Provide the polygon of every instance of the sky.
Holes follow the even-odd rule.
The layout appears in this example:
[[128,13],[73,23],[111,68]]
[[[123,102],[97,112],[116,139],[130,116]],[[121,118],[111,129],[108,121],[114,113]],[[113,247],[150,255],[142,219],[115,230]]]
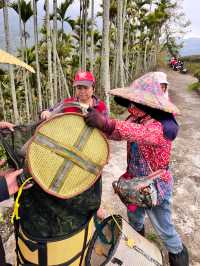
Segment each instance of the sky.
[[183,0],[183,10],[186,15],[186,16],[191,22],[190,28],[190,32],[188,33],[187,33],[186,37],[200,37],[200,0]]

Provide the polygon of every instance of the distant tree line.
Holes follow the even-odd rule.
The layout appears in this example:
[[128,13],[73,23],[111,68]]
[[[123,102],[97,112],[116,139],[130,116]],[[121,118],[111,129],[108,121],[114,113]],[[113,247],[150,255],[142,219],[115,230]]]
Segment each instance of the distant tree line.
[[[36,119],[39,111],[54,104],[63,98],[74,94],[72,83],[75,72],[79,69],[94,71],[97,81],[96,94],[105,99],[109,108],[110,101],[108,93],[110,89],[118,86],[122,87],[143,73],[156,68],[158,57],[162,49],[168,50],[172,55],[177,46],[176,42],[177,34],[182,34],[184,27],[188,24],[180,10],[176,0],[102,0],[101,7],[102,12],[94,13],[95,0],[80,0],[80,9],[78,18],[72,19],[68,11],[69,7],[73,4],[74,0],[66,0],[58,5],[57,1],[53,0],[53,13],[50,12],[50,0],[45,0],[44,7],[45,15],[42,25],[38,25],[38,10],[37,6],[39,1],[35,0],[28,1],[22,0],[11,1],[5,0],[0,0],[0,7],[3,11],[6,50],[11,52],[9,9],[14,9],[19,18],[20,45],[17,56],[36,69],[36,74],[31,74],[22,69],[9,66],[8,71],[0,70],[0,83],[1,119],[11,120],[17,123],[29,122]],[[28,20],[33,23],[34,37],[34,44],[31,48],[26,43],[30,35],[26,28]],[[96,24],[97,17],[102,17],[102,31]],[[66,32],[64,26],[66,22],[71,28],[71,32]]]

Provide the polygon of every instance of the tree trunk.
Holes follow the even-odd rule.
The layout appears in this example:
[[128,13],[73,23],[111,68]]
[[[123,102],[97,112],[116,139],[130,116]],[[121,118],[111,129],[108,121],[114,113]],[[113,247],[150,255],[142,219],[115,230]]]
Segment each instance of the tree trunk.
[[82,68],[85,72],[86,70],[86,66],[87,50],[87,0],[83,0],[83,7],[82,14],[83,22],[82,20],[83,25],[82,38],[83,47],[82,48]]
[[143,66],[144,64],[144,72],[147,72],[148,68],[147,63],[147,53],[148,43],[148,39],[147,39],[145,44],[144,57]]
[[93,72],[94,62],[94,0],[91,0],[91,47],[90,62],[90,71]]
[[57,52],[56,50],[57,61],[60,69],[61,77],[62,77],[65,88],[67,95],[67,97],[70,97],[70,95],[67,83],[65,77],[62,67],[59,57]]
[[20,38],[20,46],[22,55],[21,55],[23,62],[24,60],[24,51],[23,36],[23,30],[22,26],[21,13],[20,0],[18,0],[18,8],[19,20],[19,24]]
[[123,37],[124,35],[125,24],[127,12],[127,0],[123,0],[123,15],[122,19],[123,31]]
[[50,92],[50,106],[53,106],[54,104],[54,97],[52,81],[52,62],[51,53],[52,49],[51,44],[51,37],[50,26],[49,9],[49,0],[45,0],[46,6],[46,19],[47,37],[47,46],[48,64],[48,88]]
[[118,21],[117,26],[118,36],[117,41],[118,39],[118,48],[117,46],[118,52],[118,59],[119,77],[119,81],[118,83],[120,87],[124,87],[124,72],[123,55],[123,0],[117,0],[117,13]]
[[141,76],[142,68],[142,62],[143,64],[142,60],[142,56],[140,51],[137,52],[136,62],[135,73],[134,77],[136,77],[137,78],[140,74]]
[[[18,0],[18,6],[19,22],[20,38],[20,43],[22,55],[22,60],[25,61],[25,46],[26,48],[25,41],[25,35],[23,39],[23,29],[21,17],[21,13],[20,0]],[[27,78],[26,71],[23,67],[22,73],[23,73],[24,90],[26,92],[28,91],[27,84]],[[24,34],[25,32],[25,25],[24,27]],[[21,119],[20,121],[22,121],[22,116]],[[27,61],[27,57],[26,55],[26,59]]]
[[60,101],[64,98],[63,95],[61,83],[61,76],[59,68],[58,70],[58,85],[59,97],[59,101]]
[[28,122],[30,122],[31,118],[32,120],[34,116],[33,115],[33,94],[32,96],[33,92],[33,91],[30,84],[30,80],[28,78],[27,82],[28,80],[28,86],[29,90],[27,91],[28,95],[29,113],[30,111],[29,118]]
[[127,36],[126,44],[125,57],[125,67],[128,72],[129,72],[129,50],[130,36],[130,17],[128,17],[128,21]]
[[80,31],[79,35],[80,33],[79,40],[79,67],[81,70],[82,64],[82,50],[83,46],[82,41],[83,43],[82,36],[83,26],[81,25],[83,25],[82,21],[83,23],[82,19],[83,15],[83,0],[80,0]]
[[[28,86],[29,83],[27,81],[29,78],[27,71],[24,71],[25,92],[25,96],[26,110],[27,120],[29,123],[30,119],[30,111],[29,107],[28,92],[29,89]],[[28,63],[27,48],[27,44],[26,31],[26,27],[24,22],[24,35],[25,51],[25,62]]]
[[102,42],[102,49],[101,68],[101,85],[102,89],[105,93],[106,99],[106,103],[108,110],[109,114],[110,112],[110,105],[109,96],[108,92],[110,91],[110,79],[109,60],[109,23],[110,25],[109,16],[110,4],[110,0],[103,0],[103,23]]
[[[134,74],[135,64],[133,63],[131,65],[131,70],[130,71],[131,77],[134,77]],[[132,52],[131,57],[131,62],[136,62],[135,61],[135,52]]]
[[5,104],[3,94],[1,83],[0,84],[0,101],[3,114],[3,120],[6,121],[7,120],[6,117]]
[[[114,60],[113,75],[112,84],[113,82],[113,86],[115,89],[118,85],[119,75],[119,61],[118,44],[118,31],[116,30],[115,32],[115,36],[114,51]],[[116,18],[114,23],[115,27],[117,29],[117,18]]]
[[116,81],[116,77],[115,79],[116,75],[116,66],[117,56],[116,49],[114,49],[113,52],[113,62],[111,68],[111,88],[115,88],[117,86]]
[[40,111],[42,110],[42,97],[41,88],[40,71],[39,57],[38,52],[38,44],[37,21],[37,5],[36,0],[33,0],[33,11],[34,27],[34,36],[35,46],[36,62],[36,66],[37,82],[38,101],[39,112]]
[[157,61],[158,52],[159,54],[160,45],[159,40],[160,34],[161,36],[160,30],[158,27],[155,34],[155,48],[154,63],[154,67],[156,67],[158,59]]
[[[20,123],[19,122],[19,114],[17,104],[16,92],[15,88],[14,75],[13,66],[11,65],[9,65],[9,72],[10,80],[11,90],[12,100],[14,115],[14,119],[16,124]],[[5,37],[6,51],[9,52],[10,52],[10,39],[9,28],[8,9],[7,4],[7,0],[3,0],[4,8],[3,6],[4,23]]]
[[56,58],[57,44],[57,0],[53,0],[53,15],[54,13],[53,20],[53,72],[54,88],[54,99],[56,103],[58,100],[57,81],[57,62]]

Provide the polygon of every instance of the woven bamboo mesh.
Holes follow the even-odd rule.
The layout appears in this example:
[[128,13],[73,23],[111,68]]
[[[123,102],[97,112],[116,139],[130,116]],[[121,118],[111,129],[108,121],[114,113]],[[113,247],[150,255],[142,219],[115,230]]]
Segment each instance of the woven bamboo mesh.
[[14,56],[0,49],[0,63],[8,64],[12,64],[20,66],[25,68],[30,71],[30,72],[35,73],[35,70],[30,66],[25,63]]
[[89,128],[85,123],[83,117],[79,115],[67,114],[57,116],[41,125],[33,137],[28,149],[28,164],[30,172],[42,188],[43,187],[47,192],[62,198],[69,198],[79,194],[89,188],[97,179],[100,174],[103,167],[107,162],[109,150],[108,149],[108,144],[104,136],[96,129]]

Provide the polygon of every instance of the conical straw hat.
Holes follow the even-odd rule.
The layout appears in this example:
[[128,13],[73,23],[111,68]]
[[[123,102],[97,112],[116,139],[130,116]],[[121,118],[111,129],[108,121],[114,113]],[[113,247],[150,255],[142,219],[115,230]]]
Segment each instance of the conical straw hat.
[[157,72],[150,72],[135,80],[129,87],[121,88],[117,88],[110,91],[110,95],[118,96],[129,100],[133,102],[139,103],[143,105],[162,110],[169,113],[174,113],[179,114],[180,112],[178,108],[165,96],[163,90],[161,89],[160,82],[158,78]]
[[20,66],[25,68],[30,71],[30,72],[35,73],[35,71],[32,67],[20,60],[14,56],[0,49],[0,63],[8,64],[12,64]]
[[99,130],[87,126],[82,115],[73,113],[66,113],[57,115],[41,124],[37,129],[29,144],[27,152],[27,158],[28,168],[32,177],[44,191],[60,198],[70,198],[80,194],[91,187],[99,177],[104,165],[108,162],[109,148],[108,143],[104,135]]

